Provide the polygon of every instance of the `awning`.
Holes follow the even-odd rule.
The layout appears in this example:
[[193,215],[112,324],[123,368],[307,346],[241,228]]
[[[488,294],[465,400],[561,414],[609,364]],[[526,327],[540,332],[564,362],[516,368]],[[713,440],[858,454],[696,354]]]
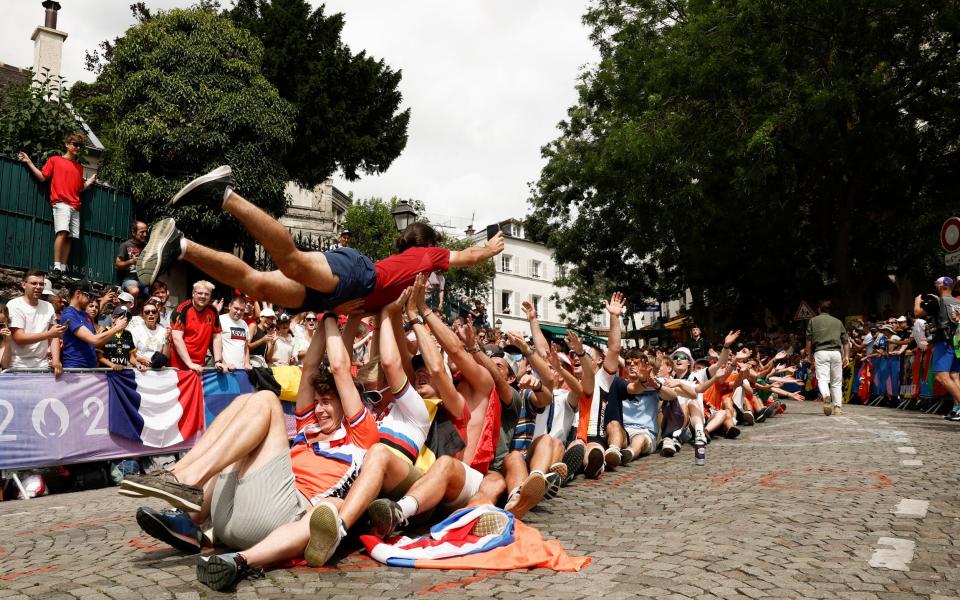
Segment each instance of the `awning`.
[[[565,339],[568,329],[564,327],[540,324],[540,327],[545,336],[549,339],[551,338],[560,340]],[[593,346],[602,345],[606,345],[606,339],[573,327],[573,331],[586,343]]]
[[692,325],[692,321],[688,316],[683,316],[672,320],[664,324],[664,329],[671,330],[678,330],[688,326]]

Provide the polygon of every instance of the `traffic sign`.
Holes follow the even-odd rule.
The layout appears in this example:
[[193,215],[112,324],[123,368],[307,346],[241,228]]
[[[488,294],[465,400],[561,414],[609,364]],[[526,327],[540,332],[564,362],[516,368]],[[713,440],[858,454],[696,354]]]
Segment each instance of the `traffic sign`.
[[950,217],[944,223],[941,228],[940,237],[941,244],[945,251],[949,253],[960,251],[960,218],[956,217]]
[[797,321],[802,320],[808,320],[813,318],[817,315],[806,301],[802,301],[799,306],[793,318],[793,320]]
[[949,253],[944,255],[944,261],[946,266],[956,265],[960,264],[960,251]]

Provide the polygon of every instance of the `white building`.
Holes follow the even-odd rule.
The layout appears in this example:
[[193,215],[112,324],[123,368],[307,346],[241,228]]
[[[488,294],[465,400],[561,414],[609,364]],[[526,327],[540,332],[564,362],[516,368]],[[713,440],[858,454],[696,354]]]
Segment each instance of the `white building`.
[[[562,299],[570,293],[568,289],[555,287],[554,280],[559,271],[553,257],[553,251],[542,244],[526,239],[522,222],[515,219],[508,219],[498,223],[505,236],[505,248],[503,253],[494,259],[496,270],[491,293],[486,302],[492,325],[499,321],[501,331],[521,331],[525,336],[531,333],[520,304],[525,300],[531,302],[536,309],[540,323],[548,327],[565,328],[567,324],[560,321],[561,308],[550,297],[557,291]],[[609,315],[604,311],[599,311],[590,326],[593,331],[604,338],[609,327]],[[486,236],[485,230],[476,233],[468,230],[466,235],[481,243],[485,242]]]
[[290,230],[292,235],[300,235],[321,240],[326,245],[336,242],[344,225],[346,212],[353,200],[334,186],[330,178],[323,183],[309,190],[291,182],[286,183],[285,194],[291,199],[287,211],[279,220]]

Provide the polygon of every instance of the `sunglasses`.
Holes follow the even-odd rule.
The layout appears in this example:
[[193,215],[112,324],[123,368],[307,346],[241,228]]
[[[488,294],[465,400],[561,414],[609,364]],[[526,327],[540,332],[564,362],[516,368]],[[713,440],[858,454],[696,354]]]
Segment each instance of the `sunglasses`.
[[303,319],[308,322],[314,322],[317,320],[316,317],[306,317],[308,318]]
[[687,356],[685,355],[680,354],[676,354],[671,357],[673,361],[682,360],[689,360]]
[[383,397],[383,393],[390,389],[389,385],[379,390],[371,390],[363,392],[363,399],[367,404],[372,405],[377,405],[382,401]]
[[629,359],[625,361],[626,366],[630,366],[646,364],[647,361],[642,359]]
[[69,145],[74,147],[75,148],[82,148],[83,146],[83,144],[79,142],[70,142]]
[[144,315],[153,315],[158,314],[158,311],[156,310],[146,310],[142,311],[143,316]]

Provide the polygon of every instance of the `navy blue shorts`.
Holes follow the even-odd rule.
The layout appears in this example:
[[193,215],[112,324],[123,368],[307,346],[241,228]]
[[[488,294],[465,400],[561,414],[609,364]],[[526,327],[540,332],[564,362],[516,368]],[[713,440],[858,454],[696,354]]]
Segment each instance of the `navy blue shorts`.
[[353,248],[345,247],[327,251],[323,253],[332,271],[340,279],[333,293],[325,293],[307,287],[304,301],[301,307],[290,309],[294,313],[309,311],[320,312],[333,309],[343,303],[353,300],[365,298],[376,288],[376,272],[372,262],[368,257]]

